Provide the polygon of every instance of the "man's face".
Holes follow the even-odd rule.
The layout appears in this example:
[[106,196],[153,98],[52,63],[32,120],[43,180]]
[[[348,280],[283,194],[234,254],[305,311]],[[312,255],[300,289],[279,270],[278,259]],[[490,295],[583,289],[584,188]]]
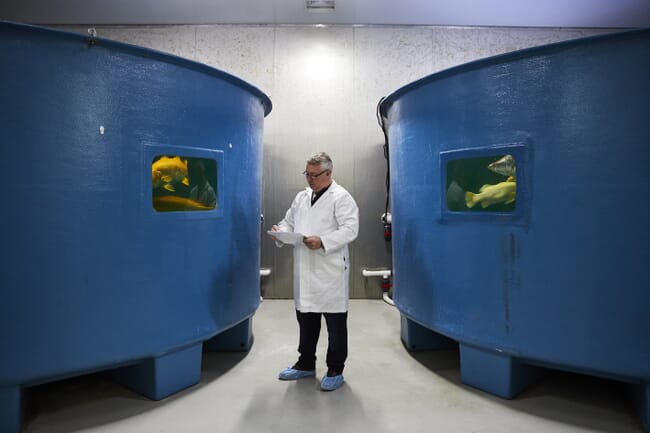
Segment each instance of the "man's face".
[[329,185],[331,181],[331,170],[322,170],[320,165],[307,165],[305,172],[306,179],[311,189],[315,191],[319,191],[323,188]]

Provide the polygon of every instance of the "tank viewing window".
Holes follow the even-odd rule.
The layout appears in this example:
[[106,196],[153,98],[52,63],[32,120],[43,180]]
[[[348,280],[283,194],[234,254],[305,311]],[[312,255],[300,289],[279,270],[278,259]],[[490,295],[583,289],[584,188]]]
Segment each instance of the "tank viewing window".
[[515,158],[509,154],[502,154],[493,156],[462,159],[448,160],[446,168],[446,202],[448,210],[456,212],[491,212],[506,213],[515,211],[517,190]]
[[209,211],[215,209],[218,201],[217,178],[217,160],[208,158],[186,157],[179,155],[155,155],[152,161],[152,207],[159,212],[180,212]]

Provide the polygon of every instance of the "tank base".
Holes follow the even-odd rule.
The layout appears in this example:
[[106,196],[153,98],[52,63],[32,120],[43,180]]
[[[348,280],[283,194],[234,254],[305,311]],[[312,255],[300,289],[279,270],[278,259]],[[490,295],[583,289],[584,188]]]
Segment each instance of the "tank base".
[[460,352],[461,378],[464,384],[471,386],[506,399],[511,399],[536,382],[541,376],[543,369],[521,363],[518,359],[492,351],[488,351],[460,343]]
[[252,317],[249,318],[232,327],[210,339],[204,342],[203,348],[208,351],[231,352],[245,352],[251,349],[253,339],[252,332]]
[[128,388],[153,400],[160,400],[183,389],[198,383],[200,379],[202,352],[202,344],[198,343],[183,349],[157,357],[145,359],[137,364],[117,369],[113,373],[114,379]]
[[639,386],[639,390],[637,399],[637,404],[641,423],[646,432],[650,433],[650,383],[644,383]]
[[10,387],[0,387],[0,432],[7,433],[18,433],[21,431],[22,417],[22,390],[20,386],[12,386]]
[[401,327],[400,336],[408,351],[431,350],[437,350],[454,348],[458,345],[455,341],[433,331],[407,318],[405,315],[401,314]]

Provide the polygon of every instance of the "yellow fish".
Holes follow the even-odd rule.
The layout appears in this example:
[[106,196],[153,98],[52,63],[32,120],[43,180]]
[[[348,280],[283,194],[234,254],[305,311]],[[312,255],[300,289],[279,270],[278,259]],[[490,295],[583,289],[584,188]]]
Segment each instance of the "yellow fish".
[[154,189],[162,185],[164,189],[173,192],[175,191],[174,184],[179,182],[189,187],[189,182],[187,164],[187,160],[183,160],[178,156],[171,157],[163,156],[152,164],[152,184]]
[[501,203],[509,204],[515,201],[516,197],[516,181],[508,179],[508,180],[494,185],[486,184],[481,187],[479,193],[465,192],[465,201],[468,208],[473,208],[476,204],[480,203],[482,208],[485,208],[491,205]]
[[187,198],[174,196],[170,195],[171,196],[161,196],[153,198],[153,206],[156,210],[161,212],[178,211],[211,210],[215,208],[215,206],[207,206],[195,200]]

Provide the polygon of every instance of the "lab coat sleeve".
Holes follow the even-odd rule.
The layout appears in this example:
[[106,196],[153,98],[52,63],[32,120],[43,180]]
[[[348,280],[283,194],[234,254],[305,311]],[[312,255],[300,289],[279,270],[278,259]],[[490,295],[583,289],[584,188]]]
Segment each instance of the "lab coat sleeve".
[[359,226],[359,210],[352,196],[346,194],[336,202],[334,210],[334,215],[338,225],[337,230],[322,236],[321,240],[325,254],[329,254],[340,249],[357,238]]

